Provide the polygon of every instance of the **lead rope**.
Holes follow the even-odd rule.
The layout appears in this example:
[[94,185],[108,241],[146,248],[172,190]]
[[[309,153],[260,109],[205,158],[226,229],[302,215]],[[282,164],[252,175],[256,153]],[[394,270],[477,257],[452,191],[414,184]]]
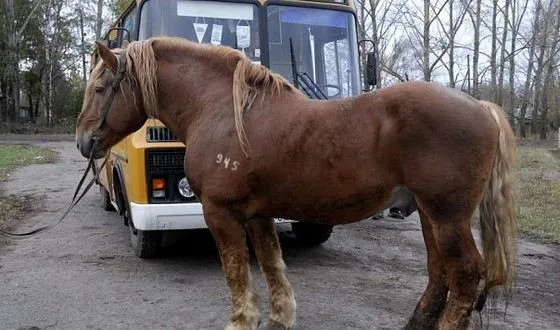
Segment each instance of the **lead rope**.
[[[95,140],[90,157],[88,161],[88,165],[76,188],[71,202],[65,211],[58,219],[55,223],[43,226],[26,232],[18,233],[10,232],[0,229],[0,236],[20,239],[27,238],[35,234],[49,230],[53,228],[62,222],[70,212],[79,202],[91,188],[98,178],[108,159],[108,154],[105,158],[99,169],[95,171],[94,159],[93,155],[97,144],[97,140]],[[90,180],[81,193],[80,191],[90,170],[95,173],[94,177]]]

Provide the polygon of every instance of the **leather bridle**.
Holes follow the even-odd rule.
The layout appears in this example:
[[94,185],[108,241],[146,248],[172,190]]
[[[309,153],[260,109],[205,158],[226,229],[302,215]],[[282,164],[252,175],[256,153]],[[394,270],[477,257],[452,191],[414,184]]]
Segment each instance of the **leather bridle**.
[[[96,171],[94,155],[99,142],[101,129],[106,125],[107,117],[116,93],[120,90],[120,85],[126,74],[126,53],[124,52],[117,56],[117,69],[114,80],[111,87],[110,94],[103,105],[100,118],[92,135],[93,144],[88,161],[88,165],[85,172],[79,181],[70,204],[64,212],[55,223],[43,226],[26,232],[18,233],[10,232],[0,229],[0,235],[6,236],[12,238],[25,238],[33,235],[53,228],[64,220],[65,218],[78,203],[98,180],[101,172],[107,161],[109,156],[107,155],[98,170]],[[80,191],[91,169],[93,177],[87,184],[81,194]]]

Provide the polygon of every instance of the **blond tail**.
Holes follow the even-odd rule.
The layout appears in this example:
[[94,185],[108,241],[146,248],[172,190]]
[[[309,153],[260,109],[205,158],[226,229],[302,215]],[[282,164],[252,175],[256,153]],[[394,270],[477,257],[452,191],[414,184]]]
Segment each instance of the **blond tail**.
[[[499,285],[506,285],[506,289],[510,294],[514,279],[516,258],[516,236],[517,232],[516,217],[517,188],[516,181],[516,140],[513,132],[502,109],[497,105],[489,102],[481,101],[485,109],[490,112],[497,124],[499,135],[499,143],[497,152],[494,160],[491,177],[480,204],[480,216],[481,236],[486,267],[486,284],[482,297],[484,301],[489,289]],[[479,300],[477,307],[478,311],[483,308],[484,302]]]

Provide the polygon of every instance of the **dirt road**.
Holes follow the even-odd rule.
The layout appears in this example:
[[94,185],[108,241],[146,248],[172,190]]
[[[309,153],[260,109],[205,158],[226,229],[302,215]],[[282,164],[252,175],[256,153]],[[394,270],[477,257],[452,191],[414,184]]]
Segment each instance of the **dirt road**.
[[[164,257],[157,260],[141,260],[135,257],[129,246],[127,229],[118,215],[101,210],[98,191],[92,191],[64,222],[53,230],[29,239],[16,241],[0,240],[0,329],[151,329],[221,329],[227,320],[229,309],[229,295],[212,240],[205,234],[178,235],[170,238],[180,242],[167,246]],[[336,228],[331,239],[320,248],[298,248],[287,238],[283,238],[285,259],[288,266],[288,276],[295,289],[298,306],[297,329],[398,329],[405,324],[426,284],[425,254],[417,215],[404,220],[385,219],[377,221],[368,220]],[[519,276],[515,292],[504,320],[502,303],[492,308],[489,318],[482,317],[489,329],[560,329],[560,247],[523,239],[520,243]],[[42,196],[43,207],[17,229],[21,230],[54,221],[70,199],[74,186],[86,164],[75,149],[74,142],[32,143],[50,148],[60,153],[56,164],[34,165],[17,170],[3,186],[5,192]],[[258,274],[258,268],[253,264],[254,278],[261,296],[262,316],[266,318],[265,284]],[[473,325],[480,321],[476,314]]]

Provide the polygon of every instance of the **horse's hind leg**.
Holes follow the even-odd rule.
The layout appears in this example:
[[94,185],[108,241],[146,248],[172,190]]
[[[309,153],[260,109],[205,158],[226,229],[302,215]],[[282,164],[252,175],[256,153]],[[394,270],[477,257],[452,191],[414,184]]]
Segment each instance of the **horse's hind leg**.
[[443,310],[447,299],[448,288],[445,282],[445,270],[442,257],[437,247],[433,232],[433,228],[427,215],[420,209],[418,211],[420,216],[423,236],[427,251],[427,259],[429,278],[428,285],[416,307],[412,316],[404,329],[409,330],[417,329],[424,330],[435,329],[438,321]]
[[437,222],[432,222],[434,237],[438,248],[441,254],[445,269],[446,281],[450,291],[438,328],[443,330],[460,329],[466,329],[468,326],[472,309],[477,296],[477,292],[480,281],[483,277],[485,270],[484,262],[476,247],[470,228],[470,212],[468,216],[456,217],[443,217]]
[[258,298],[252,283],[249,265],[249,255],[246,240],[246,233],[244,227],[230,210],[225,207],[217,206],[209,201],[204,201],[203,206],[205,221],[213,236],[218,248],[222,265],[232,297],[232,312],[230,320],[225,328],[227,330],[250,330],[257,329],[259,324],[260,319],[258,307]]
[[291,286],[285,274],[286,267],[282,257],[282,253],[273,219],[252,219],[248,222],[247,227],[261,271],[266,279],[269,290],[269,329],[288,329],[293,325],[295,318],[296,304]]

